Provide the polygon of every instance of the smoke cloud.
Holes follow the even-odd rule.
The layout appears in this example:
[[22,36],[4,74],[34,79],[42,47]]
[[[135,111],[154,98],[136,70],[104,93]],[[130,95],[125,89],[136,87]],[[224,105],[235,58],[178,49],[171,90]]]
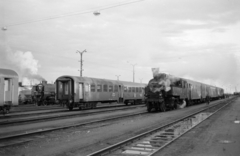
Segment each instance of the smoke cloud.
[[18,51],[13,52],[13,50],[9,47],[3,44],[1,44],[0,47],[0,67],[3,68],[7,68],[15,70],[17,72],[18,72],[20,79],[21,82],[23,78],[31,80],[36,80],[41,81],[45,80],[43,77],[38,74],[38,70],[40,67],[39,61],[35,59],[32,53],[32,52],[29,51],[25,52],[17,50]]

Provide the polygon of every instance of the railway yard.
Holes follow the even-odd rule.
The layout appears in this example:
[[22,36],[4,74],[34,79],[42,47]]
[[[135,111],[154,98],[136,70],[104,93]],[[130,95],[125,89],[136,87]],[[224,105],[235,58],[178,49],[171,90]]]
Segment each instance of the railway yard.
[[57,1],[31,1],[27,0],[15,1],[0,0],[1,11],[0,16],[0,144],[0,156],[240,156],[240,80],[240,45],[237,38],[240,38],[240,1],[176,1],[121,0],[113,1],[106,0],[96,1],[87,0]]
[[167,155],[171,156],[178,155],[236,155],[240,153],[239,149],[240,141],[237,136],[239,136],[240,117],[238,113],[240,109],[240,98],[235,96],[229,98],[212,101],[209,106],[204,103],[195,105],[181,109],[164,112],[154,112],[148,113],[145,104],[133,105],[128,106],[116,103],[101,105],[94,109],[79,110],[75,109],[70,111],[57,105],[49,106],[37,106],[32,105],[20,106],[13,108],[11,113],[4,116],[0,116],[0,155],[9,156],[50,156],[54,155],[58,156],[113,155],[122,156],[133,155]]

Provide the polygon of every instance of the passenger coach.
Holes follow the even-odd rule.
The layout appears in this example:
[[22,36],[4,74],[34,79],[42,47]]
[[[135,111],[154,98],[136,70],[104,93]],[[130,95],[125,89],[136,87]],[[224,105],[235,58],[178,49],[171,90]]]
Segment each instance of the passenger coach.
[[124,102],[126,105],[130,103],[135,104],[143,102],[144,98],[144,88],[146,85],[141,83],[137,83],[121,81],[113,80],[102,79],[86,77],[68,76],[60,76],[56,81],[56,100],[61,103],[66,104],[70,111],[75,107],[79,107],[79,109],[88,108],[95,108],[98,102]]
[[0,111],[3,111],[3,113],[8,113],[13,105],[18,105],[18,75],[15,71],[8,69],[4,69],[0,68]]

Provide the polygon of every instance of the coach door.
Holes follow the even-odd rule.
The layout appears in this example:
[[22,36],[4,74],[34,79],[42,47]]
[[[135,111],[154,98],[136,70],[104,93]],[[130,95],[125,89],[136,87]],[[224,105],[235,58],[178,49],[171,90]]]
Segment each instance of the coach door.
[[71,80],[58,80],[58,89],[57,87],[58,91],[58,98],[63,100],[70,99],[71,99],[72,93],[72,84]]
[[7,104],[11,104],[12,102],[12,94],[11,93],[13,89],[12,90],[11,79],[7,78],[5,78],[4,81],[4,103]]
[[188,95],[190,101],[192,98],[192,85],[190,84],[188,84]]
[[82,91],[84,91],[83,84],[84,83],[79,83],[79,100],[83,100],[84,96],[84,92]]
[[118,85],[119,87],[118,92],[119,102],[123,102],[123,86],[122,85]]

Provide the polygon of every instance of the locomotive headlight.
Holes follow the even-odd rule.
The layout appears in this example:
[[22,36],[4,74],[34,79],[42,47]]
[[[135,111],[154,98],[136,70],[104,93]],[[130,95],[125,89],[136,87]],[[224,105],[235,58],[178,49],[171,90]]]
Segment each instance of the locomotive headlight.
[[74,100],[69,100],[69,103],[72,103],[73,101]]

